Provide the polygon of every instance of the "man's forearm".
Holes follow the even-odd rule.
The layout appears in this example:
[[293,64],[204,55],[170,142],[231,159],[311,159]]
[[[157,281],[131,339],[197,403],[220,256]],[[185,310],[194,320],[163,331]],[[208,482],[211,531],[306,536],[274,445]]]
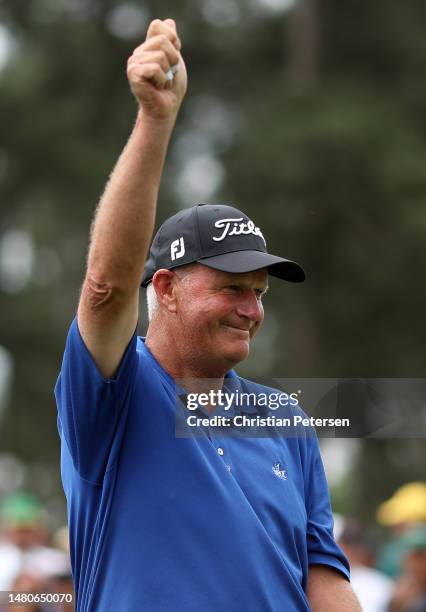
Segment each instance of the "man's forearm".
[[349,582],[336,570],[330,567],[323,565],[311,565],[309,569],[307,591],[307,595],[312,612],[362,612],[362,609],[356,596]]
[[[156,19],[150,23],[145,41],[134,50],[127,64],[127,75],[130,87],[138,103],[139,109],[136,122],[130,138],[113,171],[97,210],[93,226],[89,251],[87,275],[90,287],[101,287],[107,294],[116,293],[134,294],[139,285],[154,225],[156,205],[164,162],[169,142],[180,105],[186,92],[187,80],[185,64],[180,53],[181,43],[177,34],[175,22],[171,19],[162,20]],[[175,69],[171,80],[167,75],[173,65]]]
[[92,229],[92,233],[88,259],[88,273],[98,281],[107,282],[110,286],[125,290],[131,290],[138,286],[142,275],[144,263],[154,226],[156,206],[161,176],[168,145],[175,121],[175,117],[160,120],[145,116],[140,109],[132,134],[113,171],[99,204]]

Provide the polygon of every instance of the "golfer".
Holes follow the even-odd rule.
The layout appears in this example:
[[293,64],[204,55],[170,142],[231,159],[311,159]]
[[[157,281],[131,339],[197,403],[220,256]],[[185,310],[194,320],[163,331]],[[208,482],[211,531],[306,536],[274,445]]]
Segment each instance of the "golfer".
[[[260,329],[264,315],[262,301],[270,274],[289,282],[302,282],[305,273],[297,263],[267,252],[264,235],[256,223],[233,205],[195,205],[169,218],[157,232],[146,260],[152,238],[158,192],[167,148],[187,85],[186,71],[174,20],[152,21],[145,42],[135,50],[128,61],[127,76],[138,105],[137,122],[110,178],[95,215],[85,276],[76,317],[69,330],[61,371],[56,386],[63,486],[67,497],[72,562],[77,612],[302,612],[311,609],[320,612],[358,612],[360,608],[350,586],[348,562],[334,541],[329,497],[316,437],[308,434],[290,437],[246,437],[242,435],[176,435],[177,404],[184,410],[184,395],[198,396],[208,378],[213,390],[267,394],[274,391],[238,377],[232,368],[247,357],[252,338]],[[136,336],[141,284],[147,288],[150,321],[146,339]],[[226,414],[256,413],[256,406],[231,407]],[[201,402],[196,414],[209,418],[213,407]]]

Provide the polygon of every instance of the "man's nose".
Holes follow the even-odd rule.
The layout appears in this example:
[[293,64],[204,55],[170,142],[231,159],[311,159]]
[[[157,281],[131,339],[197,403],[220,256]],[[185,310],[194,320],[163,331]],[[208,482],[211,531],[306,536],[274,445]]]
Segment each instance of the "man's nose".
[[256,323],[263,321],[263,308],[262,303],[258,296],[255,292],[251,290],[247,290],[242,294],[237,306],[237,315],[247,318]]

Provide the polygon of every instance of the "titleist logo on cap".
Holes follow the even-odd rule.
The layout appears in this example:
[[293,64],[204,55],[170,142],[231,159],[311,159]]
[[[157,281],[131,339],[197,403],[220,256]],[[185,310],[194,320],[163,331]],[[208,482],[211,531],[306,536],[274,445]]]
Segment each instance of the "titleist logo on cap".
[[265,239],[259,227],[242,211],[232,206],[219,204],[199,204],[192,207],[181,210],[166,220],[159,229],[152,243],[148,260],[146,262],[141,284],[146,288],[154,277],[155,273],[163,268],[170,269],[196,262],[219,271],[238,274],[267,269],[268,273],[279,278],[293,282],[302,282],[306,276],[300,265],[295,262],[267,252]]
[[250,219],[246,223],[242,217],[240,218],[228,218],[217,220],[214,225],[217,229],[223,229],[221,236],[212,236],[213,240],[218,242],[224,240],[228,236],[246,234],[252,234],[261,237],[266,246],[266,242],[260,229]]

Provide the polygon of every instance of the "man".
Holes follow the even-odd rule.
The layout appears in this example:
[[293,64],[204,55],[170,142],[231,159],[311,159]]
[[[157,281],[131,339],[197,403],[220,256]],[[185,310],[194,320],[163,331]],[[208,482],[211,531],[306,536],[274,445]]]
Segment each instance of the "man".
[[[128,61],[128,80],[139,105],[136,124],[103,195],[93,225],[87,268],[76,319],[71,326],[56,391],[62,447],[62,476],[68,504],[71,550],[78,611],[124,612],[163,611],[306,611],[358,611],[359,607],[349,585],[347,561],[334,542],[328,495],[316,438],[307,436],[289,439],[198,436],[176,437],[177,380],[184,381],[184,392],[199,392],[202,379],[211,379],[216,390],[229,383],[251,391],[259,386],[239,378],[230,369],[248,355],[250,342],[263,320],[262,296],[266,290],[268,271],[288,280],[301,281],[305,274],[298,264],[267,254],[262,232],[242,212],[227,206],[195,206],[169,219],[158,232],[145,267],[145,260],[153,230],[156,203],[166,149],[188,83],[174,20],[152,21],[145,40]],[[145,342],[136,336],[140,282],[149,288],[150,324]]]

